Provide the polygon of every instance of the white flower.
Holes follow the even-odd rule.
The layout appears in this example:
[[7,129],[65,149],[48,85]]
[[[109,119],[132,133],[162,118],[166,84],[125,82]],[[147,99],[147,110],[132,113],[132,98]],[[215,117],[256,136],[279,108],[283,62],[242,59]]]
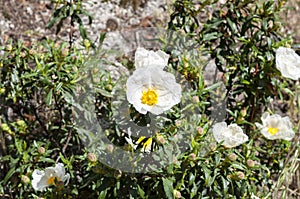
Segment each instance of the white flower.
[[65,169],[63,164],[61,163],[59,163],[54,166],[56,167],[47,167],[44,171],[38,170],[34,170],[33,174],[32,175],[33,179],[32,180],[32,185],[34,189],[38,191],[42,191],[46,189],[48,186],[52,185],[56,185],[56,182],[60,182],[60,181],[64,182],[67,181],[66,184],[68,184],[70,176],[69,174],[65,174]]
[[133,73],[128,79],[126,85],[127,88],[126,93],[128,102],[132,104],[139,113],[146,114],[148,111],[156,115],[158,115],[169,109],[173,106],[179,103],[181,98],[181,86],[177,84],[174,75],[163,70],[162,66],[167,64],[167,61],[164,59],[168,56],[161,51],[155,52],[150,51],[144,56],[146,49],[141,50],[141,49],[137,51],[136,62],[137,68]]
[[291,48],[279,47],[276,51],[276,68],[281,72],[282,76],[296,80],[300,77],[300,56],[292,49]]
[[169,55],[164,52],[160,50],[155,52],[150,50],[150,51],[143,48],[138,47],[135,53],[135,66],[136,68],[152,66],[156,66],[162,69],[167,65],[169,57]]
[[248,141],[248,136],[245,134],[244,134],[242,129],[236,124],[227,125],[225,122],[218,122],[220,123],[216,123],[213,127],[213,135],[215,139],[218,142],[222,142],[223,140],[223,144],[222,145],[228,148],[236,147],[237,146]]
[[263,124],[255,123],[256,125],[260,130],[264,137],[271,140],[278,139],[290,140],[294,137],[295,133],[292,129],[292,125],[290,121],[289,117],[281,117],[280,115],[276,114],[271,115],[267,112],[262,115],[261,119]]

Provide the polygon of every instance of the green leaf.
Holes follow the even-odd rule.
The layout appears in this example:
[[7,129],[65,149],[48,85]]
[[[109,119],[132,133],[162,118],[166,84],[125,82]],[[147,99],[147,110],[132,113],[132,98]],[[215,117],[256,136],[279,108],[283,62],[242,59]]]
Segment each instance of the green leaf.
[[47,95],[46,98],[46,105],[49,106],[53,103],[52,102],[53,90],[51,89]]
[[5,185],[6,183],[7,185],[7,182],[10,178],[16,171],[16,168],[14,167],[12,167],[7,173],[3,181]]
[[214,32],[213,33],[209,33],[204,35],[203,37],[203,41],[207,41],[214,40],[218,38],[222,35],[222,33]]
[[137,185],[137,191],[139,195],[142,199],[146,199],[148,197],[145,197],[145,193],[139,185]]
[[173,182],[172,180],[166,178],[162,178],[163,183],[163,187],[167,198],[169,199],[173,199],[174,197]]

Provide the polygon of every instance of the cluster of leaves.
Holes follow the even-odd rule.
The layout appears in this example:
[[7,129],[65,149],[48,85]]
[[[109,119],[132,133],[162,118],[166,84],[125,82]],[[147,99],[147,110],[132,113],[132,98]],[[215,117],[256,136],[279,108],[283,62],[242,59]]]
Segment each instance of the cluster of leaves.
[[[266,104],[268,103],[269,97],[278,97],[280,81],[272,81],[272,77],[279,77],[279,73],[274,66],[274,59],[275,49],[279,46],[283,46],[290,42],[280,34],[281,22],[280,24],[279,14],[283,7],[285,1],[255,1],[251,0],[243,1],[227,1],[221,5],[218,1],[206,1],[196,6],[193,2],[182,0],[175,3],[175,10],[171,16],[171,20],[169,23],[169,28],[177,30],[181,29],[191,36],[198,40],[199,44],[202,45],[210,51],[211,58],[215,60],[216,65],[220,72],[224,73],[224,81],[226,85],[227,91],[228,102],[227,106],[231,117],[227,118],[230,122],[234,121],[240,123],[257,121]],[[241,110],[246,110],[245,120],[240,122]],[[205,13],[209,16],[203,18],[199,13]]]

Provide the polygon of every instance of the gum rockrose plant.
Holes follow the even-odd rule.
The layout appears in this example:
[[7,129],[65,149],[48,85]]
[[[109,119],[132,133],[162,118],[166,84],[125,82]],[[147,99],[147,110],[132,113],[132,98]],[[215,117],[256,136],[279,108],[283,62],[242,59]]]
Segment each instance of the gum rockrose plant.
[[33,177],[32,182],[32,187],[37,191],[43,191],[48,187],[52,185],[56,186],[58,184],[56,183],[62,182],[66,185],[68,184],[70,176],[69,174],[66,174],[64,166],[62,163],[59,163],[54,166],[56,167],[48,167],[41,171],[42,170],[34,170],[32,176]]
[[135,55],[135,65],[136,69],[133,73],[128,79],[126,85],[127,88],[126,93],[128,102],[133,105],[136,110],[141,114],[145,114],[148,112],[157,115],[161,114],[180,102],[181,98],[181,87],[177,82],[176,84],[175,76],[172,74],[163,70],[168,63],[169,55],[160,50],[155,52],[147,50],[143,48],[137,48]]

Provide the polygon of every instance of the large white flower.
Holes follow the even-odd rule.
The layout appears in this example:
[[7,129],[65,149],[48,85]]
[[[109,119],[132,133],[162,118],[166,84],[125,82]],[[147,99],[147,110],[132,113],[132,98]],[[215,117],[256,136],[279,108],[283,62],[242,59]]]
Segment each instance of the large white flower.
[[291,48],[279,47],[276,51],[276,68],[281,72],[282,76],[296,80],[300,77],[300,56],[292,49]]
[[[136,69],[133,73],[128,79],[126,85],[127,88],[126,93],[128,102],[132,104],[139,113],[146,114],[148,111],[156,115],[158,115],[169,109],[173,106],[179,103],[181,98],[181,87],[176,81],[174,75],[163,70],[163,68],[167,63],[166,58],[168,55],[161,51],[155,52],[146,50],[141,48],[137,50],[136,57]],[[152,60],[152,64],[150,60]]]
[[56,185],[56,182],[60,182],[60,181],[64,182],[67,181],[66,184],[68,184],[70,176],[69,174],[65,174],[65,169],[63,164],[61,163],[59,163],[54,166],[56,167],[47,167],[44,171],[38,170],[34,170],[32,176],[33,177],[32,181],[32,185],[34,189],[38,191],[42,191],[46,189],[48,186],[52,185]]
[[228,148],[236,147],[237,146],[248,141],[248,136],[245,134],[244,134],[242,129],[236,124],[227,125],[225,122],[218,122],[220,123],[216,123],[213,127],[213,135],[214,137],[217,142],[221,142],[223,141],[222,145]]
[[290,121],[289,117],[281,117],[280,115],[276,114],[271,115],[267,112],[262,115],[261,120],[262,120],[262,124],[256,123],[256,125],[260,130],[264,137],[271,140],[278,139],[290,140],[294,137],[295,133],[292,129],[292,125]]

